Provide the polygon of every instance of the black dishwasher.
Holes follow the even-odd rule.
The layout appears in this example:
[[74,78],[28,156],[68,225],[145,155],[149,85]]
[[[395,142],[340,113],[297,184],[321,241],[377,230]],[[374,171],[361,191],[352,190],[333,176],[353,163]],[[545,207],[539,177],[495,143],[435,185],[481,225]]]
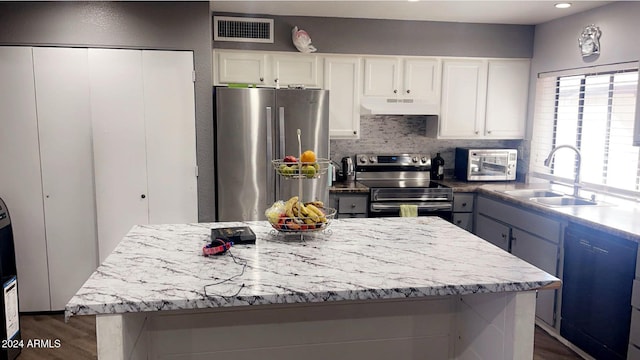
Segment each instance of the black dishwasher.
[[637,243],[616,237],[603,232],[570,223],[565,233],[561,321],[560,335],[597,359],[626,359],[631,317],[631,298],[637,255]]

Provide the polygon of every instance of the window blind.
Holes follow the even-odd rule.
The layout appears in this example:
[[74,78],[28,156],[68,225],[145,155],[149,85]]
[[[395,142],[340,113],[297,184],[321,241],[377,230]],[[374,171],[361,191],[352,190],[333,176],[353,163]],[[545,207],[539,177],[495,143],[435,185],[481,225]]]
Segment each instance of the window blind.
[[554,147],[565,144],[577,147],[582,155],[580,178],[584,186],[596,190],[604,190],[640,198],[640,148],[632,146],[638,76],[637,63],[611,67],[591,68],[575,71],[541,75],[537,80],[533,130],[531,144],[530,173],[534,176],[567,183],[573,182],[577,164],[575,153],[567,149],[558,150],[549,166],[544,166],[544,161]]

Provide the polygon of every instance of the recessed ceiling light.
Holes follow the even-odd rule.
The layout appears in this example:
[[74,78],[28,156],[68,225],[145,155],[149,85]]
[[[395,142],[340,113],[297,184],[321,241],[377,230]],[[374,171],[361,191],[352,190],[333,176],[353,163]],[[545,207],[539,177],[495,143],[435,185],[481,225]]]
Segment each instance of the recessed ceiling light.
[[563,9],[571,7],[571,3],[556,3],[555,6],[556,8]]

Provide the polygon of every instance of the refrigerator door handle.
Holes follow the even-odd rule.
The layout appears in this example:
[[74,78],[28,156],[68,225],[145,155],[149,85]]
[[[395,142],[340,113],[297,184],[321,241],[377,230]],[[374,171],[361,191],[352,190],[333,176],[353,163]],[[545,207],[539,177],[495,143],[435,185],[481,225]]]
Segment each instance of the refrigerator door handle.
[[285,153],[285,134],[284,111],[284,107],[279,107],[279,148],[278,150],[279,154],[279,158],[284,158],[285,156],[284,151]]
[[[272,107],[266,107],[266,155],[267,169],[272,168],[273,152],[273,130],[272,111]],[[269,193],[275,189],[274,182],[275,175],[273,170],[268,171],[267,178],[267,187]],[[266,202],[266,206],[269,207],[272,205],[271,201],[273,200],[267,197]]]

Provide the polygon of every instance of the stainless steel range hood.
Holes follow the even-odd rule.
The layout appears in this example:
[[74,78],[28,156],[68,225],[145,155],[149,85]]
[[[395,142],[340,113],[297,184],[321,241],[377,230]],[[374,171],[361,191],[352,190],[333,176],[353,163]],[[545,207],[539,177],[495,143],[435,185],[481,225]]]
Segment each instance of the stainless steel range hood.
[[377,98],[361,98],[361,114],[366,115],[372,114],[373,115],[439,115],[440,111],[440,106],[438,104],[416,101],[413,99],[378,98]]

